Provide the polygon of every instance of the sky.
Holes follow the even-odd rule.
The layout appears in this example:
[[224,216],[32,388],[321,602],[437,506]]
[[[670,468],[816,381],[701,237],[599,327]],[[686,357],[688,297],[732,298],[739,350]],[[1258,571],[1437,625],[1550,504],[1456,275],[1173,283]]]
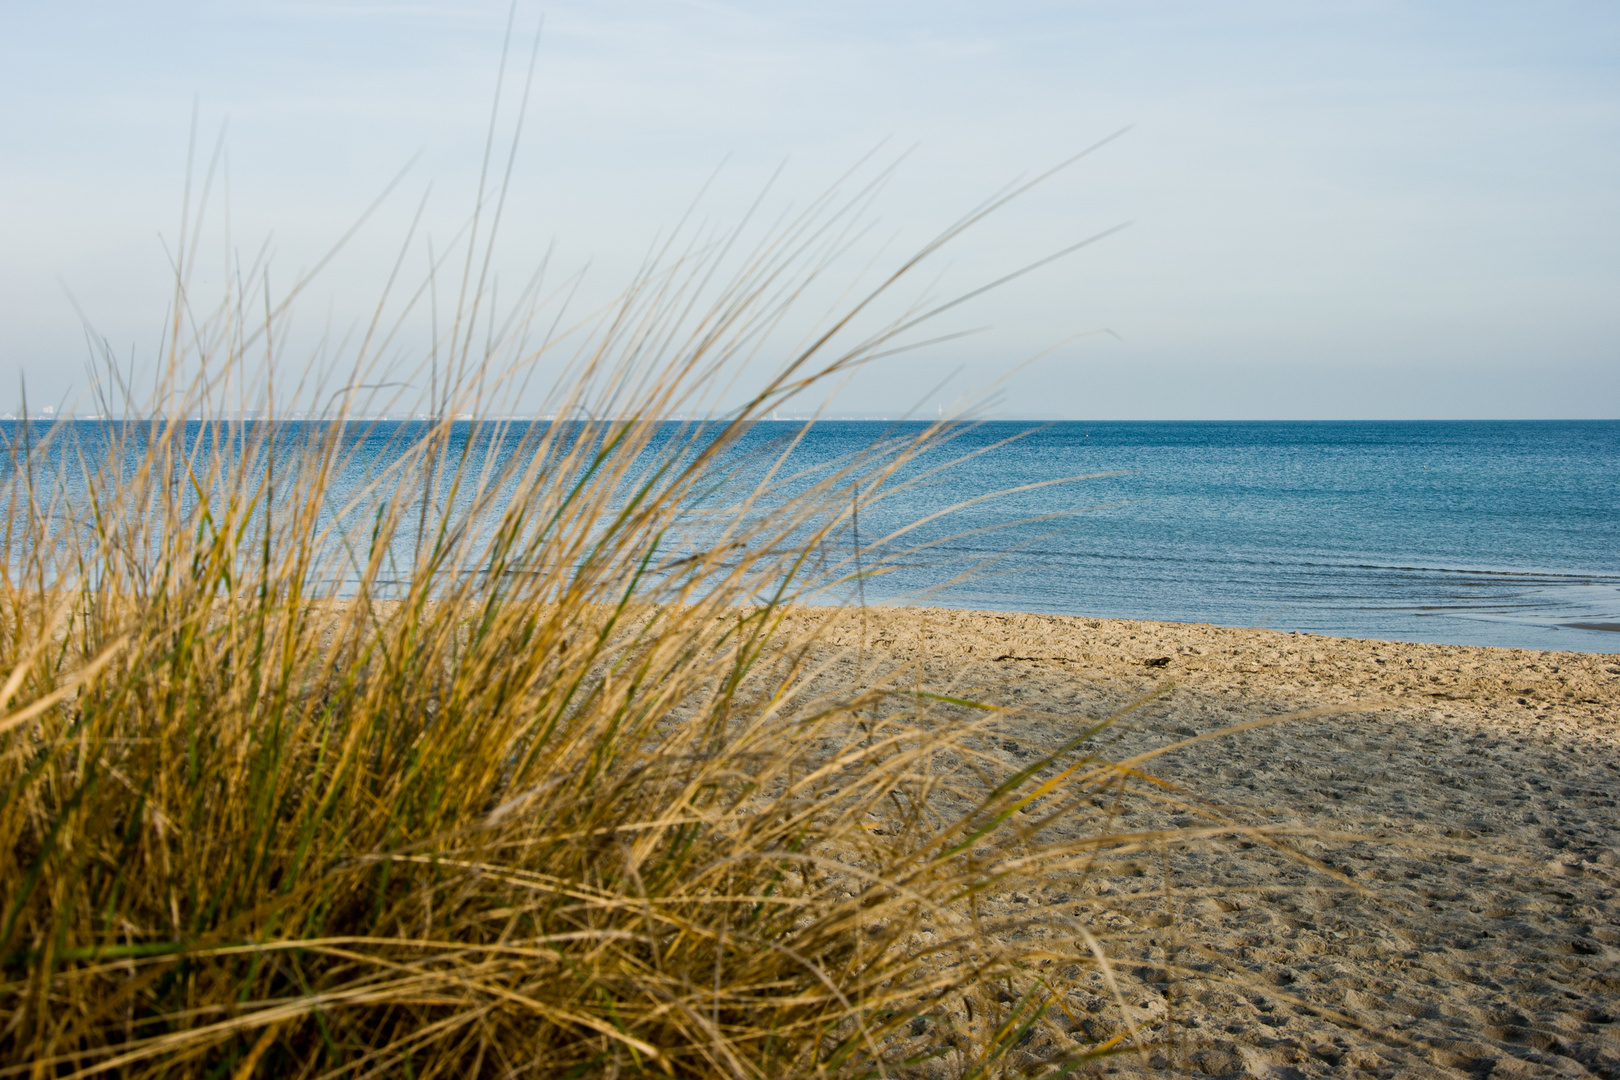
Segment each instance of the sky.
[[[932,259],[898,302],[963,293],[1118,224],[1129,227],[944,314],[928,334],[973,334],[876,363],[841,388],[833,411],[874,415],[964,407],[999,417],[1097,419],[1620,418],[1620,5],[1601,2],[1023,2],[728,3],[715,0],[519,3],[499,131],[509,132],[530,40],[542,21],[536,74],[493,264],[502,282],[523,281],[549,249],[548,281],[587,267],[581,310],[615,293],[692,206],[701,222],[736,222],[765,188],[770,212],[809,202],[870,153],[865,176],[893,166],[838,279],[847,283],[914,250],[1009,181],[1033,175],[1124,128],[1128,132],[995,213]],[[301,327],[350,327],[367,317],[425,195],[419,239],[446,245],[473,206],[509,9],[508,3],[104,2],[0,3],[0,408],[12,408],[24,379],[31,401],[80,401],[88,384],[85,319],[111,350],[145,371],[160,352],[195,109],[200,174],[223,129],[224,169],[208,208],[196,293],[222,287],[227,259],[268,251],[272,284],[311,268],[408,163],[404,178],[302,297]]]

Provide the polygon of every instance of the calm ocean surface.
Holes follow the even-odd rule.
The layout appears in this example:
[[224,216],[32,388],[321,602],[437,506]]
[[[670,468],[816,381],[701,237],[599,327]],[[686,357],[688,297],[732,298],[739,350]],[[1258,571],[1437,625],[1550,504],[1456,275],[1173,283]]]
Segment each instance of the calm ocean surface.
[[[1016,439],[951,467],[898,497],[860,508],[860,537],[866,545],[899,526],[971,498],[1057,478],[1116,473],[977,502],[912,533],[908,541],[933,545],[865,583],[866,600],[934,604],[966,608],[1201,622],[1368,638],[1611,652],[1620,647],[1620,421],[1519,422],[1199,422],[987,423],[965,430],[921,467]],[[821,422],[794,451],[801,466],[853,453],[887,434],[915,433],[922,424]],[[338,496],[397,452],[400,424],[366,425],[352,473],[334,486]],[[800,426],[786,421],[761,424],[746,437],[744,450],[784,442]],[[2,422],[0,437],[15,439],[15,423]],[[93,444],[92,424],[76,425]]]
[[[947,541],[931,553],[936,561],[902,569],[868,584],[868,600],[913,597],[955,607],[1202,622],[1367,638],[1609,652],[1620,651],[1620,431],[1620,422],[1132,422],[983,425],[957,440],[956,447],[986,446],[1025,431],[1025,438],[964,464],[862,523],[863,534],[971,496],[1062,476],[1118,471],[1120,475],[1049,487],[975,505],[928,532],[931,539],[996,525],[1003,529]],[[818,424],[812,453],[867,442],[885,426],[874,423]],[[954,571],[980,563],[976,579],[942,587]],[[1021,525],[1019,519],[1069,511],[1074,515]]]

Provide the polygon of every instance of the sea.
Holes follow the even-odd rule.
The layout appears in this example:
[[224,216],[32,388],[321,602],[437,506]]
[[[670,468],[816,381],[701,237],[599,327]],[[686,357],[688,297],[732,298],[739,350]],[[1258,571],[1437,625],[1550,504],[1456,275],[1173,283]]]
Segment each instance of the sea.
[[[864,515],[861,530],[874,538],[911,519],[1001,491],[936,520],[913,537],[934,545],[922,556],[863,583],[866,601],[924,603],[961,608],[1206,623],[1370,639],[1613,653],[1620,650],[1620,421],[1338,421],[1332,422],[990,422],[964,429],[936,458],[961,458],[931,481]],[[805,453],[835,455],[907,427],[868,421],[817,423]]]
[[[971,422],[899,473],[900,487],[863,491],[851,546],[864,554],[863,576],[831,600],[1205,623],[1357,638],[1620,653],[1620,421],[1079,422]],[[914,438],[925,423],[864,421],[761,422],[747,434],[737,452],[767,461],[774,450],[792,446],[789,472],[847,458],[881,440]],[[357,425],[358,452],[332,491],[343,496],[398,451],[401,421]],[[18,422],[3,421],[0,439],[15,445]],[[94,426],[81,421],[85,445],[95,445]],[[471,425],[457,424],[458,438],[477,438]]]

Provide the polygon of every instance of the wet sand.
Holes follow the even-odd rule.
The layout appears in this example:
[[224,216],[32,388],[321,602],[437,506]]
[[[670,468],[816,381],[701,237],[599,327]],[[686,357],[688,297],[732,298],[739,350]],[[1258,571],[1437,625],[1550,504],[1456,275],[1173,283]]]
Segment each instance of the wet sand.
[[[1088,1066],[1097,1075],[1472,1077],[1620,1076],[1620,656],[1364,641],[1195,625],[921,609],[873,610],[865,622],[866,650],[914,670],[919,679],[1053,716],[1030,724],[1008,759],[1063,740],[1086,722],[1157,686],[1171,689],[1102,737],[1114,758],[1259,717],[1333,705],[1344,712],[1225,736],[1158,758],[1152,770],[1247,823],[1358,837],[1300,840],[1294,846],[1338,878],[1257,843],[1178,847],[1167,863],[1176,898],[1173,920],[1152,875],[1085,886],[1108,894],[1128,1014],[1100,985],[1071,995],[1064,1020],[1074,1040],[1090,1043],[1138,1023],[1150,1047]],[[992,898],[992,904],[1064,905],[1082,911],[1061,881],[1040,895]],[[1185,826],[1197,822],[1149,806],[1131,824],[1136,828]],[[848,619],[830,634],[832,644],[854,645],[862,631]],[[810,609],[794,616],[810,624],[829,617]]]

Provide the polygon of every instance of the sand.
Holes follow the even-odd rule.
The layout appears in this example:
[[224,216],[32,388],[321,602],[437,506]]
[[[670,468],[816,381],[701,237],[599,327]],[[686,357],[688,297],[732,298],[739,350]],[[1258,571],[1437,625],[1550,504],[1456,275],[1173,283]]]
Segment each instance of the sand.
[[[1028,725],[1027,745],[1055,744],[1086,721],[1155,686],[1171,689],[1103,737],[1115,758],[1246,720],[1327,705],[1345,709],[1335,716],[1280,724],[1198,744],[1158,759],[1152,769],[1249,824],[1294,826],[1366,839],[1300,840],[1298,850],[1339,874],[1337,879],[1260,845],[1232,843],[1177,851],[1170,863],[1175,919],[1162,928],[1165,900],[1152,875],[1116,883],[1109,901],[1138,932],[1117,939],[1130,1017],[1105,992],[1072,994],[1064,1022],[1084,1042],[1139,1022],[1151,1048],[1087,1067],[1099,1075],[1471,1077],[1620,1076],[1620,656],[1363,641],[1211,626],[919,609],[872,611],[864,634],[872,652],[915,669],[919,678],[1060,718]],[[1005,904],[1075,904],[1058,881],[1041,895],[998,898]],[[1133,827],[1187,824],[1147,810]],[[834,643],[853,643],[854,624],[845,622]]]

